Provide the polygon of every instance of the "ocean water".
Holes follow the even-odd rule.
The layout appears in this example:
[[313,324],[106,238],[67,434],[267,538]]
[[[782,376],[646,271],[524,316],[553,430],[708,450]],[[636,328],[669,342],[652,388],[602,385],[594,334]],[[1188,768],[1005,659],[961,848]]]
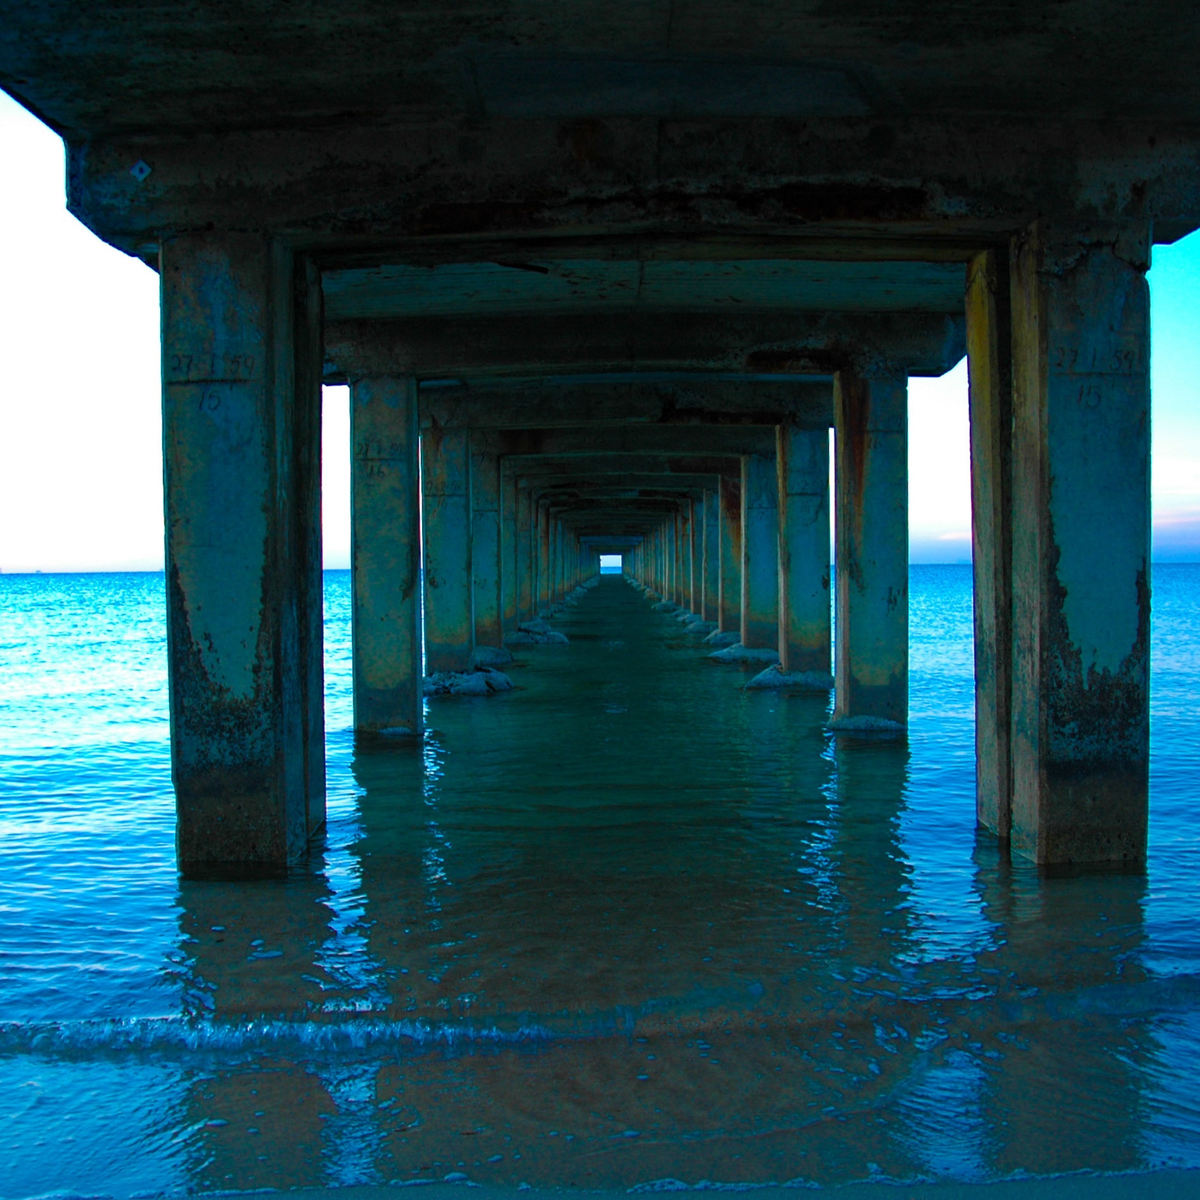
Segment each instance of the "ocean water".
[[970,570],[964,567],[913,567],[911,725],[907,743],[830,737],[825,697],[742,692],[743,670],[719,665],[620,577],[611,575],[556,621],[571,645],[523,648],[508,695],[431,700],[424,745],[357,755],[350,732],[348,574],[326,573],[329,825],[307,864],[286,881],[229,884],[180,881],[174,869],[161,575],[0,576],[0,1196],[19,1198],[61,1189],[109,1195],[466,1178],[480,1183],[617,1187],[1002,1177],[1200,1165],[1200,837],[1200,565],[1155,567],[1150,854],[1146,875],[1042,879],[974,829]]

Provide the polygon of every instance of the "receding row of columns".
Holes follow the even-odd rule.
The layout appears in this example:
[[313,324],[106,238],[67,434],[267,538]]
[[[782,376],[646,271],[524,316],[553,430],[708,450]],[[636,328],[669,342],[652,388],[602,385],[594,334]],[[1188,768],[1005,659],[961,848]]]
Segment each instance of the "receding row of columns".
[[[1057,228],[1044,221],[972,261],[966,299],[971,389],[978,819],[1038,863],[1141,862],[1145,854],[1149,736],[1149,325],[1146,230]],[[325,820],[319,452],[322,339],[320,274],[281,240],[249,233],[200,232],[165,240],[161,257],[167,579],[173,762],[180,862],[189,873],[285,867]],[[416,383],[385,377],[353,380],[355,721],[364,729],[420,728],[420,546],[426,551],[425,647],[430,671],[469,665],[470,648],[547,607],[592,565],[567,511],[527,487],[510,491],[503,464],[462,430],[428,429],[419,437]],[[743,455],[741,476],[713,482],[714,501],[657,527],[638,553],[640,570],[666,596],[700,595],[701,609],[750,645],[773,642],[789,669],[817,668],[828,656],[827,552],[822,550],[824,432],[782,429],[776,457]],[[907,670],[905,377],[858,366],[836,374],[837,717],[904,714]]]
[[843,370],[835,380],[837,623],[837,665],[832,663],[829,467],[828,431],[783,423],[776,427],[776,453],[741,455],[738,478],[723,477],[697,500],[682,501],[677,513],[650,532],[645,544],[631,555],[631,574],[663,597],[715,623],[718,633],[737,634],[742,650],[777,655],[781,672],[814,686],[836,685],[833,727],[844,729],[900,729],[906,724],[908,663],[907,388],[905,377],[888,374],[870,377]]

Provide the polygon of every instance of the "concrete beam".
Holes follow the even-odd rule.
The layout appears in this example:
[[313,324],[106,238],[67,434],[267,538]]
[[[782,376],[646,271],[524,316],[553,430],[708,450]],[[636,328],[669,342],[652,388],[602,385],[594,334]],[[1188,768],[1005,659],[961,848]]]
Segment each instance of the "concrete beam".
[[582,427],[595,424],[772,424],[784,418],[799,426],[828,427],[832,424],[832,379],[801,376],[785,379],[763,376],[752,379],[715,377],[699,373],[669,377],[553,377],[543,380],[519,380],[509,385],[492,379],[468,384],[461,381],[443,381],[422,386],[419,395],[422,427],[519,429],[523,428]]
[[527,480],[536,481],[565,476],[595,478],[626,475],[672,476],[677,475],[731,475],[740,478],[740,455],[607,454],[596,455],[540,456],[507,456],[502,459],[502,468],[523,482]]
[[741,455],[747,453],[774,454],[774,426],[618,426],[574,429],[569,428],[504,431],[499,438],[499,453],[509,460],[510,469],[520,469],[523,460],[535,460],[539,457],[595,457],[606,455],[625,457],[638,455],[673,456]]
[[652,321],[641,315],[580,314],[530,321],[528,315],[475,318],[413,318],[405,320],[326,321],[326,382],[341,382],[362,375],[414,375],[423,378],[644,371],[673,373],[702,371],[825,376],[845,364],[865,367],[884,361],[911,375],[942,375],[965,354],[965,317],[934,314],[825,314],[797,313],[714,314],[658,313]]
[[[508,120],[464,112],[346,121],[360,101],[342,107],[333,126],[272,121],[263,129],[245,128],[246,104],[234,119],[203,122],[196,131],[154,127],[154,107],[138,87],[136,132],[120,132],[104,120],[59,123],[68,134],[69,207],[93,231],[131,254],[156,246],[163,230],[238,226],[287,231],[335,265],[462,260],[529,262],[552,237],[569,257],[594,256],[606,242],[623,241],[619,254],[635,259],[664,245],[706,237],[717,238],[727,259],[729,242],[748,241],[752,258],[777,257],[781,241],[800,246],[800,257],[887,257],[958,256],[961,261],[1007,237],[1039,211],[1090,220],[1144,215],[1178,228],[1200,215],[1193,129],[1177,108],[1130,120],[1140,105],[1117,103],[1092,118],[1046,115],[1044,85],[1025,112],[936,114],[829,116],[804,121],[766,116],[608,116]],[[34,84],[5,83],[53,121],[56,105],[43,103]],[[130,175],[138,161],[153,165],[150,175]],[[1095,104],[1094,76],[1090,75],[1085,104]]]

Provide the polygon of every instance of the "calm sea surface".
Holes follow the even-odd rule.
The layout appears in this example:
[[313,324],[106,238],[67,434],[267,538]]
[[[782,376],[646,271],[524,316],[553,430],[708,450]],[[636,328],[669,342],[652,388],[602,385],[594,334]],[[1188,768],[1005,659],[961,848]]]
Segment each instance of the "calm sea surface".
[[1200,1164],[1200,565],[1155,567],[1150,857],[1147,875],[1043,880],[974,831],[970,570],[962,566],[912,569],[912,719],[908,744],[831,738],[824,697],[741,692],[742,669],[712,664],[676,622],[612,575],[556,622],[571,645],[523,648],[512,694],[431,701],[424,747],[356,756],[351,736],[349,575],[326,573],[328,836],[304,869],[283,883],[183,883],[174,869],[161,575],[0,576],[0,1197],[24,1197],[59,1189],[112,1194],[436,1179],[455,1173],[483,1183],[598,1186],[960,1178]]

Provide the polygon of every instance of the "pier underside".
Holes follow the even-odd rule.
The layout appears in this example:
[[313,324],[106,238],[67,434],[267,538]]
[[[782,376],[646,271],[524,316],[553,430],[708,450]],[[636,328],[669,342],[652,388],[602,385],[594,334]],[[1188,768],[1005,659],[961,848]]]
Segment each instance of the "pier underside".
[[1166,0],[1134,8],[1095,1],[1032,16],[995,8],[936,14],[917,4],[626,4],[567,12],[545,6],[345,5],[334,11],[49,3],[32,9],[1,0],[0,83],[66,137],[70,209],[101,237],[160,270],[173,745],[181,866],[186,874],[286,872],[324,823],[319,407],[321,382],[350,384],[353,428],[355,726],[365,740],[420,738],[425,675],[468,692],[521,639],[553,637],[545,621],[595,572],[598,553],[622,551],[630,577],[705,625],[721,654],[833,687],[832,730],[904,737],[908,727],[907,380],[970,361],[978,821],[1004,844],[1044,867],[1143,863],[1147,815],[1149,579],[1149,313],[1145,275],[1152,247],[1200,225],[1200,44]]

